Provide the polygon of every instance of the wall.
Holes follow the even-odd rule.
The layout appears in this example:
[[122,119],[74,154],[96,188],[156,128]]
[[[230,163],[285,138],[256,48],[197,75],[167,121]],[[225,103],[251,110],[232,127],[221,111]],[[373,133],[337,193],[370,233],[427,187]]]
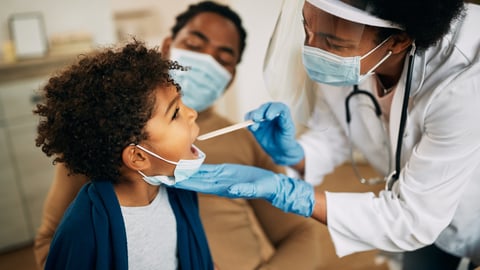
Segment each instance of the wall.
[[67,1],[55,0],[43,0],[39,1],[25,0],[1,0],[0,5],[0,45],[9,39],[8,28],[8,18],[12,13],[35,12],[39,11],[43,13],[47,37],[81,31],[91,33],[94,44],[106,44],[115,42],[116,40],[112,9],[109,0],[71,0]]
[[234,121],[242,121],[245,113],[257,107],[263,103],[272,100],[265,87],[262,74],[263,61],[266,50],[281,7],[282,1],[278,0],[264,0],[260,1],[252,0],[231,0],[230,3],[233,9],[237,11],[243,19],[243,22],[248,34],[247,39],[247,44],[242,62],[238,68],[237,77],[232,87],[218,104],[218,109]]
[[[0,83],[0,144],[2,151],[0,155],[1,164],[0,173],[0,240],[0,252],[6,251],[31,242],[40,223],[43,203],[53,177],[53,168],[51,159],[46,157],[35,145],[36,129],[38,119],[32,113],[37,98],[34,92],[43,84],[48,77],[51,70],[46,67],[53,63],[58,63],[54,69],[60,69],[66,62],[70,62],[74,55],[57,57],[40,58],[30,61],[19,60],[15,63],[0,63],[1,76]],[[66,37],[79,32],[87,34],[90,38],[88,43],[94,46],[115,43],[116,37],[112,10],[109,0],[89,1],[71,0],[67,1],[55,0],[30,1],[24,0],[1,0],[0,5],[0,46],[9,39],[8,20],[11,14],[29,12],[41,12],[43,16],[47,38],[62,35]],[[25,72],[33,69],[33,73]]]

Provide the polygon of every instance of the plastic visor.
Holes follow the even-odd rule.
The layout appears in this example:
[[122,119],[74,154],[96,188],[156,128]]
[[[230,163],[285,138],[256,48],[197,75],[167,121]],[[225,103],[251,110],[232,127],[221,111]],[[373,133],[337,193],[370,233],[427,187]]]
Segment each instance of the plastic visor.
[[328,13],[352,22],[355,22],[361,24],[379,27],[389,28],[393,28],[403,30],[401,26],[393,22],[379,18],[369,13],[369,5],[361,7],[363,1],[359,0],[342,0],[344,1],[336,0],[307,0],[305,1],[320,9]]
[[[372,46],[377,45],[370,42],[375,37],[375,32],[371,30],[367,32],[367,24],[346,19],[331,13],[314,5],[308,0],[303,7],[303,21],[306,38],[304,43],[309,46],[314,47],[328,51],[336,55],[346,57],[361,56],[374,47],[364,47],[368,45]],[[332,0],[322,0],[329,4]],[[348,7],[349,6],[339,1],[335,1]],[[364,14],[359,11],[358,14]],[[352,10],[353,8],[344,10]]]
[[[317,33],[325,32],[343,37],[349,45],[354,47],[360,43],[365,33],[365,26],[383,27],[401,29],[401,27],[392,22],[375,17],[368,12],[368,8],[362,9],[356,8],[338,0],[316,0],[296,1],[284,0],[274,29],[270,41],[265,58],[263,70],[266,87],[273,99],[285,102],[290,106],[296,122],[306,124],[306,120],[313,109],[313,104],[316,84],[306,74],[302,59],[303,48],[308,30],[314,35],[312,47],[317,47],[338,55],[347,57],[356,56],[361,56],[369,50],[375,47],[374,45],[361,51],[353,49],[333,52],[332,47],[326,47],[326,42],[331,40],[324,40],[328,36]],[[309,29],[303,29],[302,20],[308,24]],[[309,16],[305,16],[306,11],[310,12]],[[305,10],[308,5],[309,11]]]

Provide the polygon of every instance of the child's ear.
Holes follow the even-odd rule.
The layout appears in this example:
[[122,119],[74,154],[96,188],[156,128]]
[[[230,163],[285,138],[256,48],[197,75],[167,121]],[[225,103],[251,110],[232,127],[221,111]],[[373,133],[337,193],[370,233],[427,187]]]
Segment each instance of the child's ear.
[[145,169],[150,167],[150,161],[148,157],[146,156],[145,152],[142,151],[133,145],[130,145],[123,149],[122,155],[122,159],[125,166],[131,169],[136,171],[141,170],[139,171],[145,170]]

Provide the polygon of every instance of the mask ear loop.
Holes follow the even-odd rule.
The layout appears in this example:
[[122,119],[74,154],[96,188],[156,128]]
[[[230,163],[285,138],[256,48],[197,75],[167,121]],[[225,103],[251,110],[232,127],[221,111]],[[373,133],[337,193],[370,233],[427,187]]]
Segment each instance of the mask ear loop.
[[[370,74],[372,74],[375,70],[376,69],[388,59],[393,52],[390,50],[388,50],[387,54],[370,69],[365,74],[361,75],[365,77],[368,76]],[[383,46],[390,38],[392,36],[390,36],[387,38],[379,44],[374,48],[372,49],[367,53],[364,56],[360,57],[360,61],[363,59],[367,57],[379,48]]]
[[166,159],[145,148],[140,145],[135,144],[131,144],[137,147],[151,155],[155,157],[160,159],[165,162],[173,165],[178,165],[178,162],[174,162]]
[[[362,76],[367,76],[367,75],[372,73],[379,66],[390,57],[393,52],[390,50],[388,50],[387,54],[369,70]],[[361,60],[367,57],[379,48],[388,41],[391,37],[390,35],[388,38],[387,38],[374,48],[360,58],[360,60]]]
[[[139,145],[132,143],[130,145],[137,147],[151,155],[160,159],[168,163],[173,165],[177,165],[177,162],[173,162],[165,159],[158,155]],[[160,185],[160,183],[151,181],[149,177],[145,174],[139,170],[136,171],[141,175],[145,182],[146,182],[152,185],[156,186]],[[170,181],[168,176],[165,176],[165,179],[162,181],[160,181],[164,184],[168,185],[172,185],[174,184],[174,180],[173,183]]]
[[380,66],[385,61],[390,57],[393,52],[390,49],[387,53],[387,55],[385,56],[365,74],[364,74],[365,76],[374,72],[374,70]]
[[390,36],[388,37],[379,44],[364,55],[359,58],[361,59],[365,58],[367,57],[374,52],[384,44],[392,37]]

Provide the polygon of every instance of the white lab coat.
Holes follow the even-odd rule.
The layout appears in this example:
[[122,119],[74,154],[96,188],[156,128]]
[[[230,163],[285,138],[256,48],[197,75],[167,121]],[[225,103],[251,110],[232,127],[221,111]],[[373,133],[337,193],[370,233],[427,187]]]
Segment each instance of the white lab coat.
[[[471,258],[475,263],[480,264],[480,126],[479,122],[480,104],[480,6],[468,5],[468,15],[436,46],[416,55],[405,135],[403,139],[400,177],[391,191],[382,191],[378,197],[371,193],[326,193],[328,228],[339,256],[375,248],[390,251],[412,250],[435,242],[438,247],[450,253]],[[349,153],[344,101],[351,88],[339,88],[316,85],[314,110],[308,124],[309,129],[299,139],[306,153],[306,164],[305,179],[316,185],[339,164],[349,159]],[[373,113],[365,113],[364,106],[372,106],[368,99],[361,98],[351,103],[352,119],[351,128],[353,144],[378,171],[388,175],[388,161],[394,162],[394,157],[388,158],[382,145],[383,139]],[[390,112],[389,132],[392,156],[395,152],[405,83],[405,72],[395,90]],[[374,91],[373,77],[360,85],[361,89]]]

